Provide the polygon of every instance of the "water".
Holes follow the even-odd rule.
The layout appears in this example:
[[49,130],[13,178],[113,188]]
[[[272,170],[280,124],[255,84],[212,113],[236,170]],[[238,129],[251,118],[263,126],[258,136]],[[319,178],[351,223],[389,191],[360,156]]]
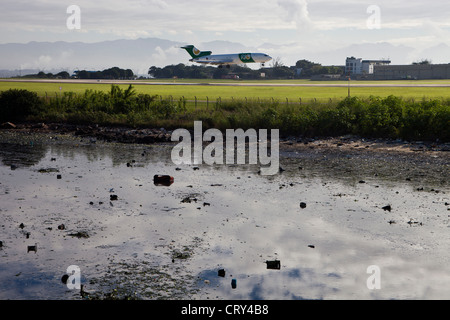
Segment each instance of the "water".
[[[80,266],[82,283],[97,296],[114,293],[147,299],[450,299],[450,275],[448,271],[450,256],[448,163],[440,164],[399,160],[388,157],[326,156],[314,154],[282,153],[281,164],[285,171],[275,176],[259,176],[257,166],[200,166],[197,171],[191,166],[176,166],[170,160],[171,145],[123,145],[62,136],[2,134],[0,157],[0,242],[0,299],[81,299],[79,291],[68,289],[60,280],[70,265]],[[372,274],[367,269],[374,265],[379,267],[381,289],[368,289],[367,281]],[[152,179],[155,174],[169,174],[176,180],[169,186],[155,186]],[[280,260],[280,270],[267,269],[267,260]],[[37,252],[26,252],[29,245],[37,245]],[[218,276],[218,269],[225,269],[225,277]],[[236,289],[231,286],[231,280],[236,278]],[[117,195],[117,200],[111,202],[110,195]],[[388,203],[393,210],[382,210]],[[300,202],[306,202],[306,208],[300,208]],[[64,230],[57,229],[63,223]]]

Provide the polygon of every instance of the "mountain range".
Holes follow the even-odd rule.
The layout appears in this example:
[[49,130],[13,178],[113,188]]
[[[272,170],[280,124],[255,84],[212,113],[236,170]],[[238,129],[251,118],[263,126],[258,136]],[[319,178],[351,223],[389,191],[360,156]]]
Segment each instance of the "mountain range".
[[[23,44],[16,43],[0,44],[0,76],[5,77],[28,74],[37,71],[51,72],[81,70],[102,70],[113,67],[131,69],[136,74],[145,75],[151,66],[163,67],[167,65],[181,63],[188,64],[190,58],[185,51],[179,48],[186,43],[156,38],[140,38],[133,40],[117,40],[92,43],[74,42],[31,42]],[[449,63],[450,47],[443,43],[419,52],[411,47],[401,45],[397,46],[386,42],[355,44],[340,48],[326,48],[313,52],[303,48],[299,50],[295,43],[280,45],[265,43],[257,47],[249,47],[239,43],[227,41],[214,41],[195,44],[200,50],[210,50],[217,54],[235,52],[265,52],[288,66],[295,65],[296,61],[304,59],[324,65],[344,65],[346,57],[353,56],[365,59],[390,59],[393,64],[410,64],[415,61],[426,59],[430,60],[434,63]]]

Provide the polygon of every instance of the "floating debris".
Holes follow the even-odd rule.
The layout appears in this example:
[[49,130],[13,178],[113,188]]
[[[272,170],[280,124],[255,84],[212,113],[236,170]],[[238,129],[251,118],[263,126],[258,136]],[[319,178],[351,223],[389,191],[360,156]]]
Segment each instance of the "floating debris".
[[75,233],[70,233],[69,236],[80,238],[89,238],[89,236],[87,232],[85,231],[79,231]]
[[267,267],[267,269],[273,269],[280,270],[281,268],[281,264],[279,260],[275,260],[273,261],[266,261]]
[[236,289],[237,285],[237,280],[236,279],[232,279],[231,281],[231,285],[232,289]]
[[166,175],[155,175],[153,181],[154,179],[154,184],[158,186],[169,186],[173,184],[174,183],[174,179],[172,176]]
[[36,254],[37,250],[37,244],[33,245],[35,246],[27,246],[27,253],[31,252],[35,252]]

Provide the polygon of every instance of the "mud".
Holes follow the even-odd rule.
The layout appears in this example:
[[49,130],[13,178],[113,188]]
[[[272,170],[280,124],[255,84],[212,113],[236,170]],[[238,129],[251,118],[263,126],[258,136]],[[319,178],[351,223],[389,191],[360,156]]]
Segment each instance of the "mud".
[[[447,266],[450,261],[450,237],[449,159],[448,144],[360,139],[349,136],[330,139],[284,138],[280,147],[282,172],[275,176],[260,176],[258,166],[193,166],[175,166],[170,159],[172,144],[167,142],[168,131],[156,130],[155,134],[166,139],[157,143],[112,138],[112,132],[119,137],[129,135],[127,129],[110,129],[107,137],[80,130],[52,130],[48,126],[39,128],[26,127],[0,131],[0,284],[0,299],[348,299],[450,299],[450,277]],[[70,265],[80,266],[83,292],[68,289],[61,279]],[[379,265],[381,272],[381,290],[372,290],[367,287],[368,266]],[[173,176],[175,181],[169,186],[154,185],[153,177],[160,174]],[[267,261],[278,261],[276,268],[267,268]],[[27,252],[28,246],[36,246],[36,251]],[[237,284],[235,289],[229,284],[233,278]],[[217,275],[222,269],[226,276]]]

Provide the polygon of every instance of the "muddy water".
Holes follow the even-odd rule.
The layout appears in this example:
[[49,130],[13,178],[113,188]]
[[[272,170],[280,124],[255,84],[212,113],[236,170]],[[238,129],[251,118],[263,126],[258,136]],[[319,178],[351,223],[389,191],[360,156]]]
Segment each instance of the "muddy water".
[[[198,166],[175,166],[170,160],[171,145],[123,145],[65,136],[40,135],[21,135],[2,133],[0,141],[0,242],[0,299],[82,299],[79,291],[69,289],[60,281],[69,266],[76,265],[81,269],[81,281],[92,299],[105,297],[157,299],[450,299],[450,229],[448,155],[426,161],[415,161],[410,157],[372,156],[291,153],[282,153],[281,165],[285,171],[273,177],[260,176],[256,166]],[[169,174],[175,178],[171,186],[155,186],[153,181],[154,174]],[[380,289],[369,288],[367,282],[373,275],[379,275]],[[268,269],[266,261],[280,260],[280,269]],[[368,273],[369,266],[378,266],[380,273]],[[217,276],[220,269],[225,269],[225,276]],[[28,246],[36,246],[36,251],[28,251]],[[230,285],[233,278],[236,283],[235,289]],[[382,208],[391,205],[391,211]]]

